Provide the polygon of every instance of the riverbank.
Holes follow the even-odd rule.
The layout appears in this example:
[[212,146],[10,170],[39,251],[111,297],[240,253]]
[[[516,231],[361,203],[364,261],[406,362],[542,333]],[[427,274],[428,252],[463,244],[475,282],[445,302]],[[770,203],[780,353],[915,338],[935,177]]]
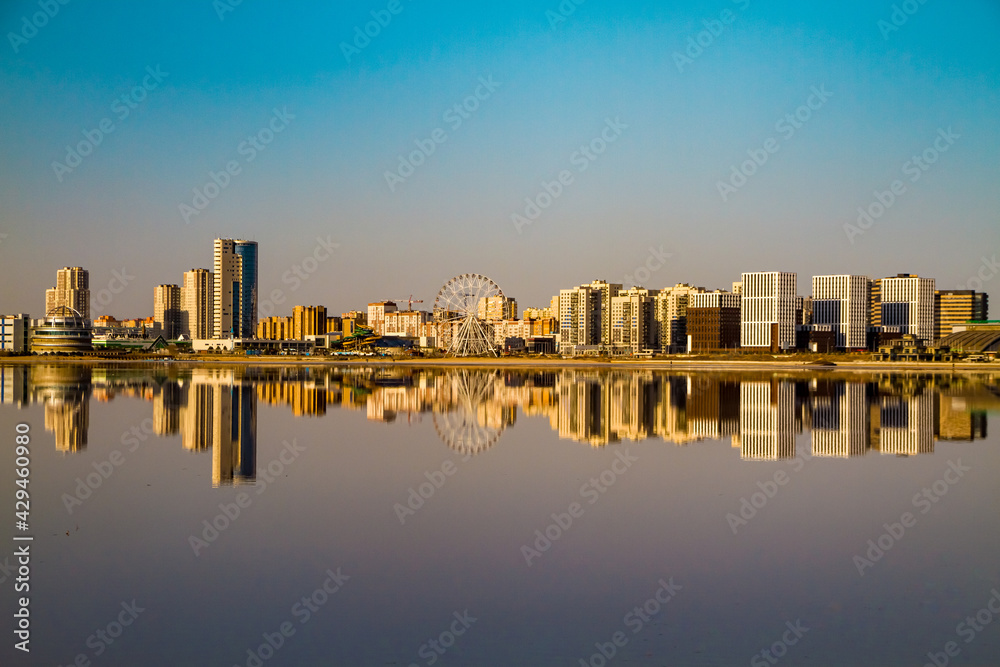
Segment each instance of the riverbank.
[[124,359],[89,357],[0,357],[0,364],[17,365],[70,365],[143,367],[172,365],[183,366],[247,366],[288,367],[307,366],[362,367],[372,366],[490,368],[574,368],[666,370],[717,370],[837,372],[912,372],[1000,374],[1000,362],[879,362],[861,359],[846,359],[830,360],[829,365],[810,360],[783,358],[738,360],[734,359],[688,358],[681,356],[671,359],[528,358],[420,358],[360,357],[356,358],[299,356],[265,357],[240,357],[229,355],[203,355],[174,358],[151,355],[146,357]]

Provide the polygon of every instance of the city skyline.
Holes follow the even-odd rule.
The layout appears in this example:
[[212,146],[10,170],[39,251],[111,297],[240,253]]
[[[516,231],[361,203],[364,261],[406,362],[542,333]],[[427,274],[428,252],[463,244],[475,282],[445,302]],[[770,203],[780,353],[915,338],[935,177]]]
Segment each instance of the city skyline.
[[24,28],[37,3],[12,2],[0,16],[8,44],[0,55],[0,90],[7,101],[6,154],[0,165],[0,258],[11,277],[0,286],[2,310],[36,312],[34,293],[51,285],[51,271],[62,266],[92,267],[91,290],[98,291],[123,275],[136,276],[114,298],[118,312],[145,312],[152,288],[194,266],[209,267],[186,253],[220,236],[260,242],[260,284],[293,289],[281,279],[318,250],[328,257],[293,290],[298,303],[353,304],[395,296],[401,285],[417,285],[425,302],[452,275],[471,270],[492,276],[524,304],[544,305],[547,285],[583,283],[597,276],[616,282],[656,264],[651,284],[727,285],[736,271],[773,267],[800,274],[935,275],[939,288],[989,290],[998,270],[997,173],[1000,48],[991,37],[1000,21],[1000,8],[984,0],[953,14],[948,7],[918,3],[915,13],[893,17],[893,6],[856,2],[818,7],[766,6],[743,0],[671,8],[586,3],[569,10],[515,2],[496,8],[406,5],[367,40],[356,36],[385,6],[287,7],[278,21],[267,8],[162,5],[121,12],[63,6],[42,28]]

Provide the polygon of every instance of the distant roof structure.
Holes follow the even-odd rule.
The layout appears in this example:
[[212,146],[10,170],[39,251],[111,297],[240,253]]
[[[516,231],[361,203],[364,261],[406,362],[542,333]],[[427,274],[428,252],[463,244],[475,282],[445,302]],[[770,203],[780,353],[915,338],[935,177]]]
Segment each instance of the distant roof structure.
[[954,350],[960,349],[967,352],[974,352],[979,353],[1000,351],[1000,330],[979,330],[973,329],[953,333],[938,341],[938,346],[947,346]]

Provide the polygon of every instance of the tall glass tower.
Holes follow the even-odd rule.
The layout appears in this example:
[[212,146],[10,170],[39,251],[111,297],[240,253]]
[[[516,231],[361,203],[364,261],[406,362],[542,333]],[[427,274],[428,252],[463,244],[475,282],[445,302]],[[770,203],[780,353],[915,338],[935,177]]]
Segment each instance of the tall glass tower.
[[234,253],[242,259],[240,282],[240,305],[238,317],[234,317],[234,329],[238,320],[240,336],[244,338],[255,338],[258,319],[258,243],[254,241],[236,240],[234,244]]

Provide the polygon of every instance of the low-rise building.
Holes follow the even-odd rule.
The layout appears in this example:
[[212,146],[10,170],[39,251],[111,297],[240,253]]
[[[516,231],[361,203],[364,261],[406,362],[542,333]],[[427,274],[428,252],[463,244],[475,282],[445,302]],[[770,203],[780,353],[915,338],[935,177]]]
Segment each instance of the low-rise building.
[[28,314],[0,315],[0,350],[13,353],[23,353],[30,349],[29,333],[31,325]]

